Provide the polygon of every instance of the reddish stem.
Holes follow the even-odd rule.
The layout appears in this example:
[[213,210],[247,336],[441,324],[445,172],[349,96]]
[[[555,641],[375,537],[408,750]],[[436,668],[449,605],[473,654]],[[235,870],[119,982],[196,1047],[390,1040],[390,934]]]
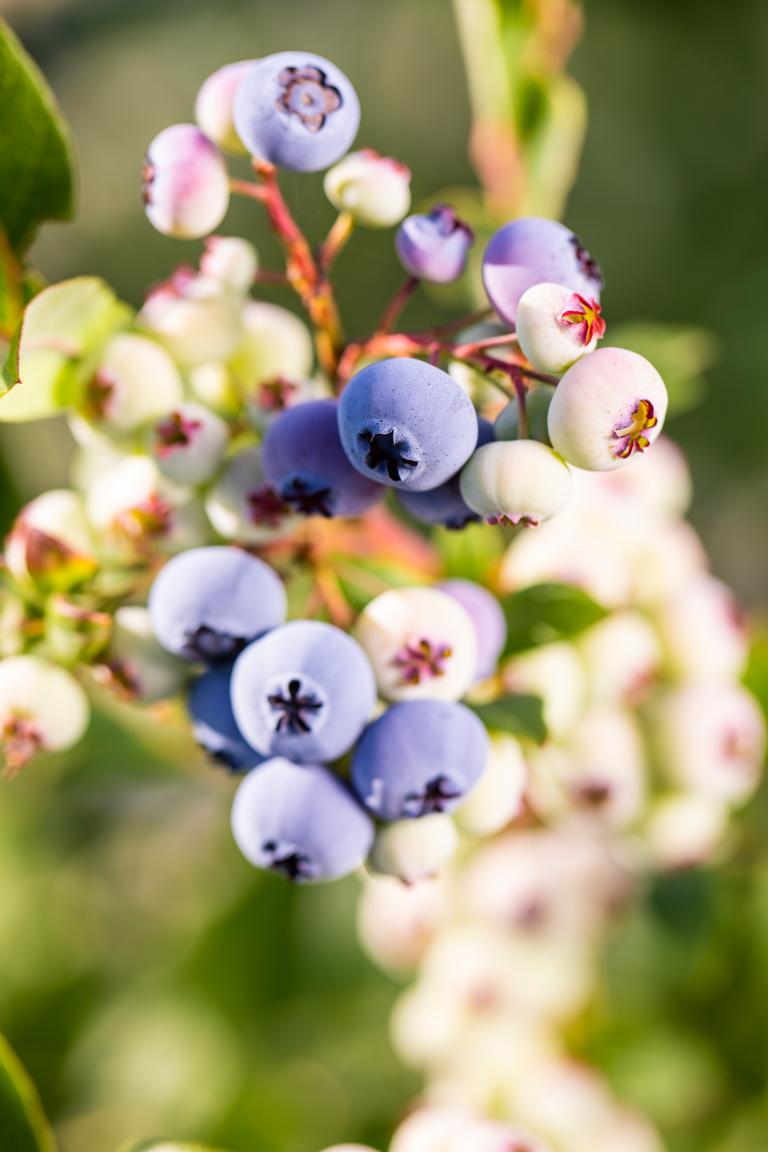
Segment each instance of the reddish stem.
[[395,292],[384,310],[381,320],[378,326],[376,334],[386,334],[390,332],[411,296],[420,284],[419,278],[414,276],[408,276]]

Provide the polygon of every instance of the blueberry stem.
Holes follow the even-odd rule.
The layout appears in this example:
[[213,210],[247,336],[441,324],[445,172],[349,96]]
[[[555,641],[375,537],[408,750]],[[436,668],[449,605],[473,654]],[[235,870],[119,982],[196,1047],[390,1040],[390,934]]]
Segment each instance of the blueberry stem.
[[384,335],[390,333],[394,325],[408,301],[420,284],[419,278],[414,276],[408,276],[392,296],[385,308],[375,335]]
[[350,239],[354,230],[354,217],[348,212],[342,210],[337,217],[323,242],[319,247],[317,259],[320,267],[326,274]]

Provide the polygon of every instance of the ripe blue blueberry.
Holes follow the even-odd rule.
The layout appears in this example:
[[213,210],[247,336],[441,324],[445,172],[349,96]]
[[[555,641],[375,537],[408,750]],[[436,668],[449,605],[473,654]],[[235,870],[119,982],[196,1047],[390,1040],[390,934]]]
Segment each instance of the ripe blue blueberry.
[[529,287],[542,282],[549,282],[564,286],[587,297],[599,300],[603,279],[598,265],[571,230],[557,221],[536,217],[524,217],[511,222],[497,231],[488,243],[483,260],[483,279],[490,302],[498,313],[507,323],[514,324],[519,300]]
[[353,871],[362,864],[370,849],[374,833],[373,823],[341,781],[325,768],[317,765],[296,765],[284,758],[274,758],[246,776],[238,788],[233,805],[231,818],[234,838],[241,852],[254,866],[280,873],[296,883],[328,881],[339,878]]
[[283,52],[260,59],[246,73],[237,88],[234,103],[234,123],[238,134],[250,153],[256,158],[286,169],[307,172],[317,171],[330,167],[349,150],[357,133],[360,117],[359,101],[350,80],[333,64],[321,56],[304,52]]
[[433,700],[418,700],[394,704],[365,730],[354,752],[351,773],[352,786],[359,798],[376,817],[387,821],[425,816],[430,813],[452,811],[480,778],[485,767],[488,751],[488,738],[485,728],[477,716],[462,704]]
[[272,569],[262,561],[237,548],[224,546],[213,546],[190,549],[173,557],[159,572],[150,591],[148,605],[152,627],[157,638],[164,648],[188,660],[214,663],[231,660],[252,640],[283,622],[286,612],[286,595],[282,584]]
[[420,491],[436,488],[458,472],[474,450],[478,435],[478,421],[473,405],[464,391],[446,372],[425,362],[407,358],[389,358],[369,365],[352,378],[342,394],[338,408],[339,431],[343,448],[352,464],[360,473],[391,487]]
[[194,738],[213,759],[233,772],[245,772],[261,764],[264,760],[244,739],[237,725],[232,710],[230,692],[232,665],[226,664],[210,668],[194,682],[189,693],[187,704],[191,719]]
[[305,403],[286,409],[276,417],[270,425],[263,442],[262,463],[266,479],[273,484],[285,503],[294,511],[304,515],[337,516],[355,516],[364,512],[381,498],[382,488],[375,480],[364,477],[352,467],[342,447],[339,435],[336,400],[325,399]]
[[331,761],[345,753],[355,741],[373,712],[376,698],[375,680],[369,661],[359,644],[344,632],[330,624],[314,621],[293,621],[282,626],[248,647],[236,660],[232,680],[232,705],[237,724],[248,742],[265,756],[285,756],[298,761]]
[[[480,521],[480,517],[466,504],[461,496],[459,484],[460,473],[458,473],[436,488],[422,492],[403,491],[399,493],[399,500],[413,518],[422,523],[439,524],[453,530],[463,529],[468,523]],[[494,440],[494,424],[480,416],[478,420],[478,433],[477,448]]]
[[496,670],[499,657],[506,641],[507,627],[504,613],[496,597],[484,587],[472,581],[461,579],[451,579],[439,583],[436,587],[454,598],[467,612],[475,628],[478,647],[478,678],[484,678],[493,674]]
[[407,217],[399,227],[396,237],[396,251],[402,265],[411,276],[437,283],[446,283],[454,281],[463,273],[474,237],[472,230],[461,220],[449,205],[434,206],[428,214],[418,214]]

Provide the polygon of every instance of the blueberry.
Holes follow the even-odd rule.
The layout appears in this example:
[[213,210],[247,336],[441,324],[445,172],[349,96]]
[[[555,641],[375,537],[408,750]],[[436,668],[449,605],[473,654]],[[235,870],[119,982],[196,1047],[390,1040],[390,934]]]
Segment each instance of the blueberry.
[[294,511],[304,515],[337,516],[355,516],[364,512],[381,498],[382,488],[372,479],[365,478],[351,465],[342,447],[339,435],[337,412],[338,403],[331,398],[303,403],[284,410],[271,423],[264,439],[262,460],[265,476],[275,487],[286,504]]
[[192,730],[195,739],[213,759],[233,772],[242,772],[250,770],[263,762],[263,758],[245,741],[236,723],[232,709],[230,694],[232,664],[223,664],[211,668],[195,681],[189,692],[187,704],[192,723]]
[[461,220],[450,206],[441,204],[433,207],[429,214],[410,215],[401,223],[396,236],[396,252],[403,266],[411,276],[437,283],[447,283],[455,280],[463,273],[474,237],[470,228]]
[[459,385],[441,369],[419,360],[404,358],[389,358],[367,366],[352,378],[342,394],[338,408],[339,430],[343,447],[350,461],[359,472],[388,486],[418,491],[436,488],[458,472],[474,450],[478,436],[478,421],[473,405]]
[[573,481],[570,469],[563,459],[549,447],[534,440],[496,441],[477,450],[462,471],[460,479],[460,490],[465,503],[490,524],[504,523],[536,525],[560,513],[572,497]]
[[286,599],[284,588],[278,577],[266,563],[238,549],[224,545],[191,549],[172,558],[159,572],[150,591],[148,604],[152,626],[158,641],[168,650],[188,660],[215,663],[231,660],[250,642],[285,619]]
[[232,808],[232,831],[240,851],[254,866],[280,873],[295,882],[326,881],[342,877],[360,866],[370,850],[374,831],[372,822],[339,779],[323,767],[316,765],[296,765],[284,758],[275,758],[248,774],[238,788]]
[[483,260],[483,276],[486,292],[497,313],[508,323],[514,324],[519,300],[528,288],[542,282],[556,283],[590,298],[598,299],[604,283],[599,267],[571,230],[557,221],[538,217],[523,217],[509,223],[496,232],[487,246]]
[[479,678],[488,677],[496,671],[499,657],[504,647],[507,635],[507,627],[504,613],[496,597],[484,587],[472,581],[461,579],[449,579],[435,586],[456,600],[467,612],[475,628],[478,648],[477,673]]
[[[459,484],[460,473],[458,473],[437,488],[422,492],[403,491],[399,493],[399,500],[413,518],[422,523],[439,524],[454,530],[463,529],[468,523],[480,521],[480,517],[466,504],[461,496]],[[478,420],[478,448],[494,439],[494,424],[480,416]]]
[[197,95],[195,103],[195,118],[205,134],[223,150],[235,154],[244,154],[246,150],[235,129],[232,118],[234,98],[238,87],[257,60],[245,60],[226,65],[207,77]]
[[432,700],[421,700],[394,704],[364,732],[354,753],[351,774],[353,788],[367,808],[380,819],[389,821],[453,810],[483,774],[488,752],[488,737],[483,725],[476,715],[461,704]]
[[374,675],[367,657],[355,640],[332,625],[315,621],[294,621],[280,627],[247,648],[237,659],[232,678],[232,704],[237,723],[248,742],[265,756],[284,755],[299,761],[330,761],[340,756],[350,748],[372,714],[376,698]]
[[215,473],[224,454],[228,438],[228,425],[203,404],[185,403],[167,413],[153,427],[151,439],[151,453],[160,471],[171,480],[184,485],[197,485],[205,483]]
[[216,146],[195,125],[179,124],[166,128],[150,143],[144,166],[142,193],[147,217],[157,230],[169,236],[192,238],[202,237],[216,229],[225,216],[229,202],[229,181],[225,163]]
[[342,157],[351,147],[359,127],[360,109],[356,92],[348,79],[334,64],[322,57],[307,52],[283,52],[262,58],[248,70],[238,86],[234,102],[234,122],[238,134],[250,153],[256,158],[286,169],[307,172],[328,168]]

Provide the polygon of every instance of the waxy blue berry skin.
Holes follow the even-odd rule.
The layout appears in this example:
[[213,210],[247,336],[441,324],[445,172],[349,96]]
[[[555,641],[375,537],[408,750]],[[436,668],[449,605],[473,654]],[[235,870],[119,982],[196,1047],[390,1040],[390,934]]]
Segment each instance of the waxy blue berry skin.
[[[438,524],[453,530],[460,530],[470,523],[479,521],[480,517],[465,503],[460,493],[459,480],[460,472],[438,487],[424,492],[403,491],[399,493],[400,502],[414,519],[423,523]],[[477,448],[492,441],[494,437],[494,425],[483,417],[479,417]]]
[[297,405],[282,412],[271,423],[263,441],[262,464],[265,475],[293,511],[306,515],[335,516],[343,517],[360,515],[378,501],[383,493],[380,485],[373,480],[364,477],[352,467],[342,447],[339,435],[336,400],[324,399]]
[[286,613],[286,593],[276,573],[261,560],[237,548],[224,546],[192,548],[175,556],[159,572],[149,592],[148,606],[153,633],[163,647],[184,659],[211,664],[230,661],[251,641],[284,621]]
[[305,172],[319,171],[336,163],[351,147],[359,128],[360,112],[358,97],[348,78],[330,61],[313,53],[290,51],[267,56],[255,63],[239,84],[234,101],[233,119],[239,137],[254,157],[286,169]]
[[247,741],[264,756],[285,756],[295,761],[324,762],[331,761],[344,754],[353,744],[372,714],[376,699],[375,678],[368,659],[360,645],[342,630],[324,622],[301,620],[285,624],[245,649],[235,663],[232,679],[232,705],[237,724]]
[[527,289],[541,282],[560,284],[587,297],[599,299],[604,281],[598,265],[571,230],[558,221],[537,217],[522,217],[500,228],[489,241],[483,259],[483,280],[489,300],[501,318],[514,326],[518,302]]
[[231,819],[234,838],[241,852],[255,866],[277,872],[298,883],[329,881],[347,875],[361,865],[370,851],[374,834],[373,823],[341,781],[325,768],[318,765],[297,765],[283,758],[273,758],[246,776],[239,786],[234,800]]
[[394,704],[365,730],[355,749],[351,771],[352,786],[363,804],[378,818],[387,821],[418,817],[437,812],[448,812],[455,808],[479,779],[486,765],[489,743],[485,728],[477,716],[462,704],[432,700],[419,700]]
[[495,596],[483,586],[472,581],[461,579],[452,579],[438,583],[436,587],[451,596],[465,609],[473,623],[477,638],[478,649],[477,674],[479,679],[491,676],[496,670],[500,656],[507,638],[507,625],[503,610]]
[[262,763],[263,759],[244,739],[236,723],[232,709],[230,695],[232,666],[227,664],[212,667],[193,683],[187,699],[187,707],[191,718],[193,735],[197,743],[216,761],[234,773],[246,772]]
[[422,361],[406,358],[388,358],[365,367],[350,380],[343,392],[338,407],[339,431],[343,448],[352,464],[361,474],[394,488],[420,492],[437,487],[458,472],[474,450],[478,435],[478,421],[472,402],[459,385],[441,369]]
[[448,283],[457,279],[464,271],[470,249],[474,241],[474,234],[449,205],[437,205],[427,214],[417,214],[407,217],[401,224],[396,235],[396,251],[402,265],[411,276],[436,283]]

